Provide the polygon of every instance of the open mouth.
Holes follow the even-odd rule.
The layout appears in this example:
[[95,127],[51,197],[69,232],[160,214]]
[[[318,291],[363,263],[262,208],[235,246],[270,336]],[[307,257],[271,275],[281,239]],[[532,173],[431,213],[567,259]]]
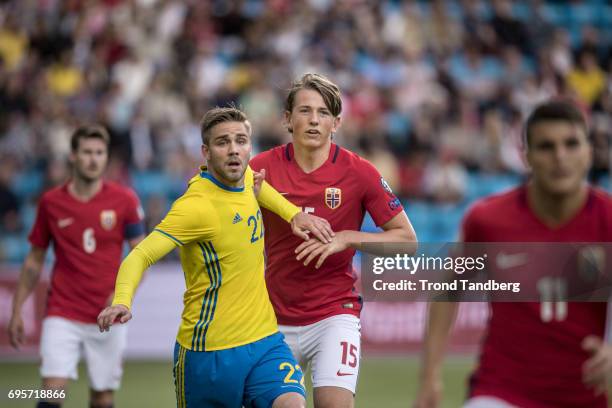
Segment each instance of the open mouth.
[[314,129],[309,129],[311,130],[307,130],[306,133],[312,135],[319,135],[320,133],[319,131]]
[[230,169],[237,170],[241,168],[241,162],[236,160],[232,160],[232,161],[227,162],[227,165]]

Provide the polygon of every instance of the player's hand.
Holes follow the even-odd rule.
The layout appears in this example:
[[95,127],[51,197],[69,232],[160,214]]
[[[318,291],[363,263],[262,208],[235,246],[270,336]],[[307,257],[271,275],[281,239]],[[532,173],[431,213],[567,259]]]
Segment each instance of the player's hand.
[[8,327],[8,332],[10,343],[15,349],[19,349],[24,342],[24,327],[23,320],[21,315],[13,315],[10,320]]
[[312,238],[298,246],[295,251],[297,254],[296,259],[299,261],[304,259],[303,263],[305,267],[313,260],[318,257],[317,263],[314,265],[317,270],[323,263],[328,256],[342,251],[348,248],[349,244],[345,238],[345,232],[340,230],[333,238],[330,243],[323,243],[316,239]]
[[312,233],[316,239],[324,243],[329,243],[335,235],[328,221],[322,218],[301,212],[300,212],[291,219],[291,227],[294,234],[305,240],[310,240],[308,233]]
[[253,176],[254,188],[253,186],[255,196],[258,197],[261,190],[261,187],[265,179],[266,171],[266,170],[262,168],[260,172],[253,172]]
[[111,326],[115,323],[118,318],[119,323],[123,324],[129,321],[133,317],[130,311],[125,305],[113,305],[105,308],[99,315],[97,319],[98,327],[99,325],[100,332],[109,331]]
[[413,408],[435,408],[439,407],[442,399],[442,384],[440,380],[424,381],[420,386],[418,390],[416,398],[413,405]]
[[595,389],[596,393],[601,394],[607,390],[607,381],[608,377],[612,372],[612,345],[604,342],[600,337],[594,336],[587,336],[582,343],[583,350],[589,351],[592,355],[583,365],[583,381],[586,385]]

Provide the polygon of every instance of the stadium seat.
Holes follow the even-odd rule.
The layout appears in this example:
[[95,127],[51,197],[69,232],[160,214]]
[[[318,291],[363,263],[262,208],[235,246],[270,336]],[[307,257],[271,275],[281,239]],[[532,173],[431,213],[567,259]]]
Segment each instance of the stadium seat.
[[32,170],[19,173],[12,179],[11,190],[20,198],[21,202],[26,202],[30,198],[35,196],[41,192],[44,182],[44,177],[42,173],[36,170]]

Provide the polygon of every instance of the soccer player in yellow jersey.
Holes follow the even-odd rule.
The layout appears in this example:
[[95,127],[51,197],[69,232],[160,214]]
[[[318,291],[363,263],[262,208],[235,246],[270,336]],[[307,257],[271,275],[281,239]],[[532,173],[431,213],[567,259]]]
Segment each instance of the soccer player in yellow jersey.
[[145,270],[178,245],[186,283],[183,312],[174,353],[174,374],[178,407],[229,407],[282,408],[305,407],[303,374],[278,330],[275,314],[269,299],[264,280],[264,233],[259,204],[291,223],[295,233],[307,239],[309,231],[323,241],[330,241],[333,233],[325,220],[303,213],[279,194],[260,177],[255,178],[248,165],[251,147],[251,127],[244,113],[234,108],[215,108],[205,115],[202,122],[202,151],[208,164],[191,180],[185,194],[175,202],[163,221],[124,260],[118,273],[113,304],[99,313],[98,322],[101,330],[108,330],[115,320],[125,324],[132,317],[130,309],[134,293]]

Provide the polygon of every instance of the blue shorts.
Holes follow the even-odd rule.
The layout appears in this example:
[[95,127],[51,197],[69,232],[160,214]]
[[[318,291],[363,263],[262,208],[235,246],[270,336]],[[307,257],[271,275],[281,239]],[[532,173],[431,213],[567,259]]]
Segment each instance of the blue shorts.
[[304,380],[302,371],[284,340],[284,336],[280,332],[252,343],[234,348],[215,351],[191,351],[176,343],[174,353],[174,378],[178,408],[196,407],[257,408],[270,408],[277,397],[288,392],[296,392],[305,397]]

